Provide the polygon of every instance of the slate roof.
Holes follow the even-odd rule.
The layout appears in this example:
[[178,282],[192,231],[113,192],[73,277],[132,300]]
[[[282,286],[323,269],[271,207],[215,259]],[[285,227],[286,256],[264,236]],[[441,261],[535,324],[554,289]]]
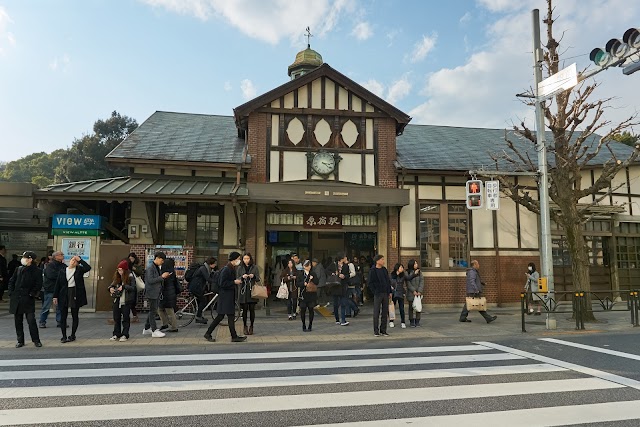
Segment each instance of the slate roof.
[[[404,128],[404,133],[397,138],[397,160],[401,167],[412,170],[467,171],[484,167],[490,170],[495,170],[495,163],[491,155],[500,153],[507,149],[504,129],[471,128],[425,125],[409,125]],[[533,144],[523,140],[512,131],[507,131],[508,136],[521,153],[528,153],[534,163],[538,160]],[[613,141],[609,144],[617,157],[623,160],[632,154],[633,148],[617,142]],[[589,163],[595,166],[601,165],[611,157],[608,150],[604,149]],[[515,171],[514,166],[503,160],[499,165],[500,170]],[[597,143],[599,137],[593,136],[586,142],[592,144]],[[549,166],[555,165],[553,156],[549,155]],[[551,133],[547,132],[547,141],[552,141],[553,137]]]
[[231,197],[248,198],[248,190],[246,184],[237,185],[235,181],[226,179],[191,177],[171,177],[159,175],[157,176],[139,176],[110,178],[51,185],[35,192],[38,198],[44,199],[48,197],[64,195],[64,197],[78,199],[96,199],[97,195],[101,199],[126,200],[137,198],[163,200],[189,200],[194,199],[198,200],[204,198],[214,200],[225,200]]
[[110,153],[106,156],[107,160],[116,161],[120,159],[139,159],[163,161],[175,161],[237,164],[242,163],[244,140],[239,138],[233,117],[225,116],[196,114],[156,111],[130,135]]

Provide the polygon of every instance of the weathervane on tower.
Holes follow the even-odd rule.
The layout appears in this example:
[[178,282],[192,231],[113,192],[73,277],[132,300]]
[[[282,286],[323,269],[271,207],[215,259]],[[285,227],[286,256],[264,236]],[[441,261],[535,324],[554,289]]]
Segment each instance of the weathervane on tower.
[[310,47],[310,38],[313,37],[313,36],[310,31],[310,27],[308,26],[307,25],[305,36],[307,39],[307,44],[309,49]]

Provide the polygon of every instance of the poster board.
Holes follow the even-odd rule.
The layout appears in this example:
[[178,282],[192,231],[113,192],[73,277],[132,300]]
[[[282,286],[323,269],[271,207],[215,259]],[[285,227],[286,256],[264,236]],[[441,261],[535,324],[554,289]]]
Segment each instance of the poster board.
[[[90,265],[92,264],[91,254],[92,238],[62,238],[62,245],[61,250],[64,256],[64,263],[68,265],[72,257],[78,256]],[[85,277],[89,277],[89,271],[82,276]]]
[[160,246],[151,247],[147,249],[146,260],[146,267],[150,266],[154,259],[154,254],[157,252],[165,252],[167,259],[172,258],[175,263],[176,278],[182,279],[188,267],[187,262],[189,250],[185,250],[182,246],[176,246],[162,245]]

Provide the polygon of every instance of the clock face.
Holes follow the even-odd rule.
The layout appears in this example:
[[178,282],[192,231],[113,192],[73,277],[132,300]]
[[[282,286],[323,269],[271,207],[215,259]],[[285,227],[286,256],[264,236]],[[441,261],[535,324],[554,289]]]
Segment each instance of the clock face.
[[334,157],[331,153],[322,152],[315,155],[311,164],[312,168],[317,175],[327,176],[334,172],[336,164]]

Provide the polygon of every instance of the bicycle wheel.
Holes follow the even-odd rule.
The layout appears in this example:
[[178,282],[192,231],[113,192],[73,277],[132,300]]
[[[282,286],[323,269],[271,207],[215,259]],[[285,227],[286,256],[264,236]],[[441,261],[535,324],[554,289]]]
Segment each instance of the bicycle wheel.
[[180,328],[186,327],[193,322],[196,316],[197,310],[197,301],[194,297],[190,300],[185,299],[187,298],[180,297],[176,300],[178,305],[183,307],[176,312],[177,323]]

